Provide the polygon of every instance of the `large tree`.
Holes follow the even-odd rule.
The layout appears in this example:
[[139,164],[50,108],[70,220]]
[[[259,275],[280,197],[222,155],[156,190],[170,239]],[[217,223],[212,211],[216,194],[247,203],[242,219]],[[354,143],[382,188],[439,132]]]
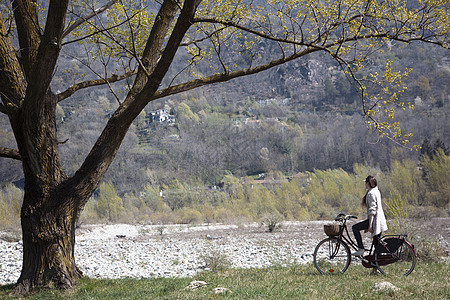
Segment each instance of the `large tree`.
[[[257,73],[316,52],[321,52],[331,56],[340,65],[360,96],[363,113],[380,132],[392,138],[403,136],[397,124],[391,121],[394,105],[405,105],[399,102],[398,92],[403,89],[401,79],[407,71],[394,71],[389,60],[380,74],[360,73],[370,54],[388,46],[419,41],[447,48],[449,41],[449,2],[445,0],[323,0],[278,0],[256,1],[224,0],[101,1],[55,0],[3,0],[0,4],[0,112],[8,116],[18,149],[0,148],[0,156],[21,160],[25,178],[25,192],[21,215],[23,238],[23,265],[21,275],[15,287],[15,294],[25,294],[35,287],[52,283],[59,288],[70,288],[82,274],[74,261],[75,227],[78,216],[113,160],[132,122],[150,101],[203,86]],[[117,101],[117,108],[79,169],[73,174],[66,174],[62,167],[58,151],[60,141],[57,134],[56,105],[82,89],[90,88],[107,84]],[[64,91],[57,94],[51,87],[56,73],[67,67],[60,64],[61,51],[76,45],[87,50],[84,59],[74,56],[98,78],[81,77]],[[113,84],[126,79],[129,88],[124,97],[114,91]],[[185,66],[179,60],[174,64],[176,52],[183,51]],[[112,75],[111,60],[115,66]],[[262,52],[271,49],[270,55]],[[372,93],[366,88],[370,85]]]

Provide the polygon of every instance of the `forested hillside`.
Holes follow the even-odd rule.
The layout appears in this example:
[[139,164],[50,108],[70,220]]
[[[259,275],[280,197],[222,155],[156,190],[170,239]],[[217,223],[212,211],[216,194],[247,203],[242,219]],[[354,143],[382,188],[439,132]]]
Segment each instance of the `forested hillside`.
[[[326,57],[318,55],[281,66],[259,74],[152,102],[134,123],[121,147],[117,158],[105,176],[103,185],[96,194],[99,202],[91,201],[86,210],[93,218],[114,220],[131,219],[133,215],[167,221],[186,221],[222,220],[227,217],[217,215],[219,206],[228,216],[235,209],[227,206],[234,197],[240,201],[246,218],[252,219],[274,210],[287,219],[327,217],[339,207],[354,212],[362,192],[358,181],[370,170],[388,177],[390,183],[400,179],[393,175],[400,168],[406,168],[408,175],[400,175],[411,182],[407,203],[446,206],[449,199],[448,190],[440,190],[441,200],[433,200],[432,191],[439,188],[429,186],[430,190],[421,190],[421,185],[431,184],[416,168],[421,167],[421,152],[429,154],[439,148],[444,150],[443,167],[448,166],[449,125],[450,69],[450,56],[443,51],[428,52],[416,44],[402,49],[387,49],[374,58],[372,71],[380,67],[377,60],[390,59],[396,64],[414,68],[406,81],[408,88],[402,96],[404,102],[414,104],[414,110],[397,110],[396,116],[404,132],[414,133],[406,147],[387,139],[380,139],[377,132],[368,129],[362,116],[358,94],[338,67]],[[116,99],[107,88],[94,87],[95,93],[89,91],[79,92],[58,107],[60,150],[64,166],[69,174],[75,171],[79,166],[117,105]],[[20,188],[23,183],[19,162],[0,158],[0,180],[4,189],[3,201],[18,201],[19,197],[8,197],[9,193],[17,195],[8,184],[12,182]],[[321,174],[331,176],[333,183],[356,176],[359,180],[333,199],[316,197],[317,191],[312,192],[314,184],[321,184],[319,189],[330,190],[322,181],[314,181]],[[54,89],[62,89],[74,74],[88,72],[80,63],[69,56],[63,56],[60,67],[66,72],[59,72]],[[14,147],[12,134],[5,116],[0,114],[0,140],[2,145]],[[276,182],[276,187],[259,189],[257,196],[247,195],[249,182],[255,178]],[[96,208],[101,199],[117,199],[119,210],[111,216],[103,214],[107,209]],[[164,108],[172,122],[152,120],[152,113]],[[189,217],[167,217],[168,213],[185,208],[191,209]],[[409,150],[414,145],[429,145],[431,152]],[[280,208],[291,198],[295,199],[295,208]],[[244,206],[244,200],[259,202],[253,208]],[[270,49],[270,45],[260,45],[262,53]],[[294,194],[284,195],[294,188]],[[118,92],[124,87],[116,85]],[[270,207],[259,206],[267,202]],[[110,195],[104,196],[108,187]]]

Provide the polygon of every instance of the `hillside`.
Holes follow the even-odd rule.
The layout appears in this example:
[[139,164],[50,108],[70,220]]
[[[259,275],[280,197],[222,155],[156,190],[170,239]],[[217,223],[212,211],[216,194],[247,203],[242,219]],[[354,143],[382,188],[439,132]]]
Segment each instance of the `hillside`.
[[[397,144],[385,139],[379,140],[377,133],[368,130],[360,113],[361,107],[356,93],[336,64],[328,57],[315,55],[265,72],[225,83],[210,86],[150,103],[131,128],[117,158],[105,177],[106,182],[111,180],[120,194],[140,191],[149,181],[153,184],[166,184],[175,178],[181,181],[196,178],[208,184],[216,185],[227,171],[239,177],[275,171],[291,174],[318,169],[340,168],[351,171],[355,163],[367,164],[386,170],[394,158],[418,159],[419,153],[400,148]],[[450,146],[449,125],[448,121],[450,86],[450,55],[442,50],[428,53],[417,44],[401,49],[393,48],[374,57],[372,69],[381,68],[380,62],[388,57],[398,66],[414,68],[406,83],[409,88],[403,96],[405,102],[414,102],[415,111],[399,111],[397,116],[405,132],[410,132],[414,134],[409,145],[420,144],[426,139],[433,143],[439,140]],[[61,104],[59,112],[59,139],[63,142],[60,147],[64,166],[69,174],[75,171],[93,144],[117,104],[114,98],[106,87],[98,87],[79,92]],[[19,163],[0,158],[0,183],[20,182],[22,176]],[[0,141],[2,146],[14,146],[13,138],[5,116],[0,114]],[[175,124],[150,123],[151,113],[164,108],[174,117]],[[59,71],[53,89],[61,90],[73,81],[67,72]],[[87,72],[72,56],[62,55],[59,69],[74,67]],[[261,51],[270,54],[271,45],[261,45]],[[73,53],[83,54],[79,48]],[[123,85],[115,85],[118,90],[122,89]],[[182,51],[178,59],[183,59]]]

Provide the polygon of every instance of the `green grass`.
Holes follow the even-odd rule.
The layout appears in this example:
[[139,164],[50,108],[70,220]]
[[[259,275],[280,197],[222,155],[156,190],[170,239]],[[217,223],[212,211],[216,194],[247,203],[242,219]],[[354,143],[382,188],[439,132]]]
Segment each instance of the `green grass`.
[[[26,299],[140,299],[278,299],[446,299],[450,299],[450,286],[448,278],[449,271],[449,263],[418,263],[413,273],[409,277],[393,278],[377,275],[370,275],[370,270],[356,264],[352,264],[344,275],[328,276],[319,275],[312,265],[302,266],[297,265],[283,268],[248,269],[228,269],[211,272],[203,272],[192,278],[173,278],[102,280],[85,278],[79,281],[77,285],[73,290],[64,293],[58,290],[49,288],[38,291]],[[372,290],[374,284],[383,281],[388,281],[400,289],[399,291],[376,292]],[[201,280],[207,282],[207,286],[193,290],[184,289],[192,280]],[[9,296],[13,285],[0,286],[0,299],[16,299]],[[219,295],[213,293],[216,287],[227,287],[231,292]]]

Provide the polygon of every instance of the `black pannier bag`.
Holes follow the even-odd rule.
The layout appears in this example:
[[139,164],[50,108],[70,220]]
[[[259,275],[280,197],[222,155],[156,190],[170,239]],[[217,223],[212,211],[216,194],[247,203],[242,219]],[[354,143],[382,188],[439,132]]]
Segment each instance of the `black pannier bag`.
[[375,252],[376,254],[389,253],[395,253],[400,247],[403,244],[404,240],[403,238],[395,237],[389,237],[391,238],[386,238],[380,241],[375,248]]

